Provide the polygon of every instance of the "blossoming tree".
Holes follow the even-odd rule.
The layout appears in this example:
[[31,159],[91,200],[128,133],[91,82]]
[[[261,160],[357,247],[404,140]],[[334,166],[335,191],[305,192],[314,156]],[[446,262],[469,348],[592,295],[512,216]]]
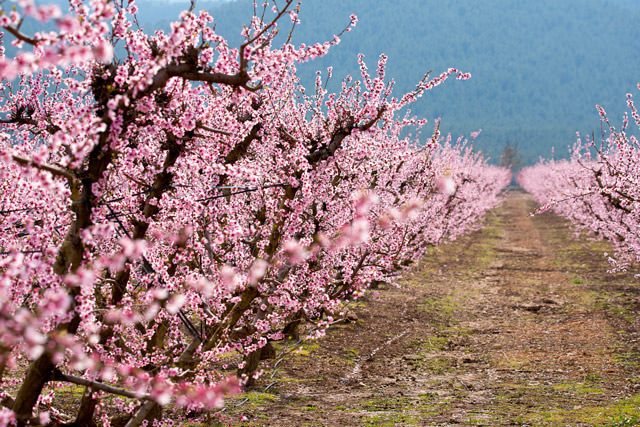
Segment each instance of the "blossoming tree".
[[[296,24],[299,5],[290,0],[262,4],[273,11],[269,21],[256,16],[243,30],[244,42],[235,49],[214,31],[210,14],[193,8],[182,13],[169,32],[145,33],[135,26],[135,2],[70,0],[69,12],[20,0],[14,10],[4,10],[0,23],[19,51],[11,57],[0,47],[0,74],[4,95],[0,109],[0,379],[4,390],[0,423],[24,425],[62,422],[52,403],[56,384],[72,383],[85,388],[71,425],[136,425],[179,418],[191,410],[219,408],[225,395],[235,393],[259,374],[260,361],[273,355],[272,343],[294,336],[317,336],[345,314],[345,301],[359,297],[375,281],[389,281],[424,254],[425,249],[472,227],[497,201],[497,194],[509,181],[509,171],[490,166],[461,143],[444,143],[437,130],[424,144],[404,131],[427,123],[398,112],[450,76],[465,80],[469,76],[452,68],[433,78],[426,76],[415,90],[399,98],[392,97],[393,84],[385,79],[385,56],[380,57],[374,77],[360,56],[361,79],[346,78],[339,93],[328,93],[319,74],[314,91],[306,91],[296,79],[296,64],[325,54],[340,38],[310,46],[274,42],[279,26],[288,19]],[[26,18],[55,24],[53,31],[26,35],[20,28]],[[113,46],[119,46],[124,56],[115,59]],[[24,376],[14,371],[26,365]],[[353,15],[346,32],[357,22]]]
[[[609,258],[615,270],[625,270],[637,265],[640,260],[640,186],[638,179],[640,175],[640,147],[637,137],[632,134],[629,127],[629,113],[625,114],[621,128],[617,129],[609,120],[604,108],[597,106],[604,127],[601,143],[596,144],[594,140],[589,138],[583,143],[579,137],[570,160],[546,161],[521,171],[518,182],[542,204],[544,209],[552,208],[561,215],[569,219],[579,230],[594,234],[611,242],[614,248],[614,254]],[[627,103],[633,123],[640,129],[640,117],[633,102],[632,95],[627,94]]]

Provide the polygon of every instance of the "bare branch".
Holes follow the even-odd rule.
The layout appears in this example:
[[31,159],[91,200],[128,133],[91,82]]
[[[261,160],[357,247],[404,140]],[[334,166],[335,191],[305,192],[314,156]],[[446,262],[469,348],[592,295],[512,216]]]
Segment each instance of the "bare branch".
[[34,167],[34,168],[48,172],[55,176],[63,177],[69,180],[73,180],[77,178],[74,175],[67,171],[61,168],[51,165],[43,164],[39,164],[30,159],[17,155],[13,155],[12,158],[16,163],[27,166]]
[[203,130],[214,133],[221,134],[227,136],[232,136],[232,133],[223,130],[215,129],[211,128],[202,124],[198,124],[198,126],[197,127]]
[[104,391],[108,393],[136,399],[148,400],[152,400],[148,394],[141,394],[109,385],[107,384],[92,380],[85,379],[83,378],[65,374],[56,369],[53,375],[53,381],[62,381],[85,386],[98,390]]
[[[34,119],[30,117],[26,117],[19,112],[20,115],[7,119],[0,119],[0,124],[9,124],[26,125],[30,125],[38,127],[40,123]],[[61,130],[59,126],[51,124],[47,124],[46,129],[51,135]]]
[[36,45],[39,41],[34,38],[30,37],[19,31],[18,29],[11,26],[3,26],[4,30],[5,29],[11,34],[18,39],[22,41],[31,45]]

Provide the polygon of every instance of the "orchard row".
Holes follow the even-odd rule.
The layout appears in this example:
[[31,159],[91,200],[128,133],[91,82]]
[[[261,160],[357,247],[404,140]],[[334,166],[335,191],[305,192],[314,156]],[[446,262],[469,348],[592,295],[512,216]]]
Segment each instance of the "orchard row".
[[614,253],[608,255],[614,271],[633,269],[637,267],[640,256],[640,144],[633,131],[640,129],[640,116],[633,102],[632,95],[627,94],[627,105],[629,110],[624,116],[622,125],[618,128],[610,122],[604,109],[598,105],[603,131],[601,141],[596,142],[593,137],[582,141],[579,135],[570,160],[547,160],[521,171],[517,181],[542,204],[542,210],[551,208],[557,213],[569,219],[578,230],[592,234],[607,240],[613,245]]
[[[412,118],[406,107],[451,76],[461,80],[470,77],[452,68],[435,77],[425,76],[414,91],[398,98],[392,95],[393,83],[385,78],[385,56],[380,57],[373,76],[360,56],[361,76],[344,80],[340,93],[327,93],[325,79],[319,73],[315,90],[304,90],[296,75],[296,64],[325,54],[340,38],[310,46],[273,42],[277,32],[296,26],[298,8],[290,1],[255,5],[256,17],[243,29],[244,43],[235,49],[214,31],[209,13],[184,11],[169,31],[148,35],[136,27],[134,2],[72,0],[68,12],[22,0],[16,10],[0,15],[0,23],[21,50],[12,58],[0,51],[0,74],[4,95],[0,109],[0,375],[2,389],[0,424],[46,424],[60,421],[53,402],[56,384],[72,383],[86,388],[76,405],[75,425],[141,425],[145,419],[169,423],[194,410],[220,408],[224,396],[238,391],[261,373],[260,361],[273,354],[274,344],[321,336],[330,324],[343,320],[348,302],[360,298],[373,283],[390,282],[422,257],[428,249],[473,228],[511,179],[508,171],[489,165],[463,141],[440,137],[437,124],[429,138],[419,136],[427,121]],[[20,31],[22,19],[40,20],[56,28],[52,31],[26,35]],[[114,59],[114,45],[124,56]],[[346,32],[357,23],[353,15]]]

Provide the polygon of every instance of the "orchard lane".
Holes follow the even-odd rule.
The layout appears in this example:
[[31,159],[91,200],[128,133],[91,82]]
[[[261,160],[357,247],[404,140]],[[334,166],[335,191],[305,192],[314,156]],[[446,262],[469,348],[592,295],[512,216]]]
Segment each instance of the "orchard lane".
[[[529,216],[535,205],[525,192],[509,191],[503,204],[489,213],[482,229],[434,251],[411,273],[402,278],[399,289],[387,285],[354,306],[359,320],[333,328],[321,341],[305,343],[300,352],[281,363],[272,380],[268,370],[245,404],[227,412],[243,411],[250,419],[242,425],[317,426],[389,425],[451,426],[458,425],[621,425],[640,413],[640,369],[638,365],[638,287],[631,276],[609,274],[603,254],[608,248],[603,243],[573,238],[567,223],[551,213]],[[274,383],[265,393],[264,386]]]

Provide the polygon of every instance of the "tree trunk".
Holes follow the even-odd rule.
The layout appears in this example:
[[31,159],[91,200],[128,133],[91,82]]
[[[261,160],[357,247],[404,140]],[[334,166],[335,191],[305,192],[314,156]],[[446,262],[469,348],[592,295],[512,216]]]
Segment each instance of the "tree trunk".
[[38,359],[31,363],[27,374],[24,381],[21,386],[13,406],[13,410],[20,426],[26,425],[31,417],[33,408],[35,405],[45,384],[49,380],[54,367],[50,354],[46,351]]
[[91,388],[87,387],[83,396],[76,420],[70,426],[77,427],[96,427],[96,424],[93,419],[94,414],[95,410],[95,406],[97,402],[93,397]]

